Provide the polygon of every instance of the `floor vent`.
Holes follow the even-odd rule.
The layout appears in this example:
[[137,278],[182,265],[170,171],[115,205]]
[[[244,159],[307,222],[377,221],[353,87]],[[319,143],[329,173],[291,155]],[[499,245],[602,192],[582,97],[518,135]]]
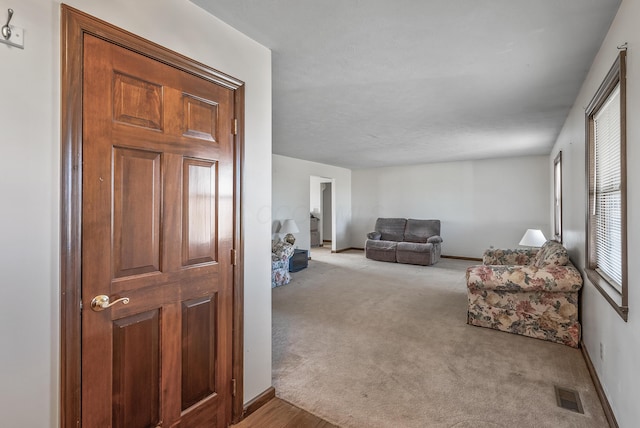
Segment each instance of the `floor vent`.
[[557,403],[559,407],[573,411],[579,413],[584,413],[580,398],[578,392],[574,390],[560,387],[558,386],[554,386],[556,395]]

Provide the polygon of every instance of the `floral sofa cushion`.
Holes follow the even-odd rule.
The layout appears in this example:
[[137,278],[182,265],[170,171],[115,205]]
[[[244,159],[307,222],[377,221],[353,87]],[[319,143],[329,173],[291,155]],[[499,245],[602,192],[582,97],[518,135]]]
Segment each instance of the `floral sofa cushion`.
[[291,256],[293,255],[294,251],[294,247],[293,245],[281,240],[278,240],[272,244],[272,261],[276,261],[280,260],[283,261],[288,261]]
[[284,261],[279,260],[272,262],[272,271],[271,284],[272,288],[288,284],[291,280],[291,276],[289,272],[289,261]]
[[537,253],[533,264],[540,268],[552,265],[559,266],[566,266],[569,262],[569,258],[568,253],[561,243],[551,240],[549,240],[543,245]]
[[506,266],[497,266],[477,265],[467,269],[467,284],[468,288],[502,291],[519,292],[546,291],[555,292],[567,292],[578,291],[582,286],[582,278],[579,272],[573,265],[561,267],[557,266],[550,266],[544,269],[529,265],[525,266],[514,265]]
[[515,249],[495,249],[491,248],[486,250],[483,255],[483,265],[525,265],[532,264],[539,250],[537,248]]
[[468,294],[469,307],[468,312],[468,323],[472,325],[494,329],[558,343],[573,347],[578,347],[581,333],[581,327],[578,321],[578,293],[531,292],[525,296],[521,294],[477,289],[469,289]]

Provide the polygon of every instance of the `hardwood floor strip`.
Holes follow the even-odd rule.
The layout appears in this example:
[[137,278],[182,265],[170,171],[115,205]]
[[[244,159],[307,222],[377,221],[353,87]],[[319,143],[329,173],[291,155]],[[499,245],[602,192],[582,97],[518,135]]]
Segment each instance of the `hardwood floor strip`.
[[263,411],[262,410],[255,414],[255,418],[256,426],[273,427],[284,427],[300,413],[300,409],[288,405],[282,401],[275,399],[266,404]]
[[247,417],[255,412],[262,407],[275,398],[275,387],[270,387],[262,393],[246,404],[243,413],[243,419]]
[[285,426],[285,428],[332,428],[336,427],[336,426],[309,413],[300,409],[300,413]]
[[285,401],[278,398],[274,398],[258,409],[251,415],[232,427],[239,428],[335,428],[339,427],[330,423]]

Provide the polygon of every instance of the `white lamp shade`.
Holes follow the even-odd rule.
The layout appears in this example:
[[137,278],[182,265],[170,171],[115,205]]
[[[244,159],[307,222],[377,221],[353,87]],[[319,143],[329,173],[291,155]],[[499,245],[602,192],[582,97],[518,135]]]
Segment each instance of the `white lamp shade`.
[[293,219],[286,219],[282,224],[281,228],[280,228],[279,232],[285,234],[294,233],[298,233],[299,231],[298,227]]
[[541,247],[546,241],[545,237],[541,230],[537,229],[527,229],[527,230],[518,245],[524,246],[537,247]]

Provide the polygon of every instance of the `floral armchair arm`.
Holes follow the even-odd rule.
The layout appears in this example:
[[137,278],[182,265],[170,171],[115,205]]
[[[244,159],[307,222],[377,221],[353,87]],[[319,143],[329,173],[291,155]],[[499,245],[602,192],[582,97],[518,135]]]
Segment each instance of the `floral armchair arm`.
[[524,249],[487,249],[483,255],[483,264],[488,265],[527,265],[532,264],[539,250],[536,248],[526,248]]
[[533,291],[562,292],[570,292],[577,291],[582,287],[583,281],[579,272],[572,264],[564,266],[550,266],[543,268],[532,266],[515,266],[481,265],[469,267],[466,273],[467,284],[469,289],[522,292]]
[[288,261],[291,256],[293,255],[294,251],[294,246],[284,241],[279,241],[272,245],[272,261]]

